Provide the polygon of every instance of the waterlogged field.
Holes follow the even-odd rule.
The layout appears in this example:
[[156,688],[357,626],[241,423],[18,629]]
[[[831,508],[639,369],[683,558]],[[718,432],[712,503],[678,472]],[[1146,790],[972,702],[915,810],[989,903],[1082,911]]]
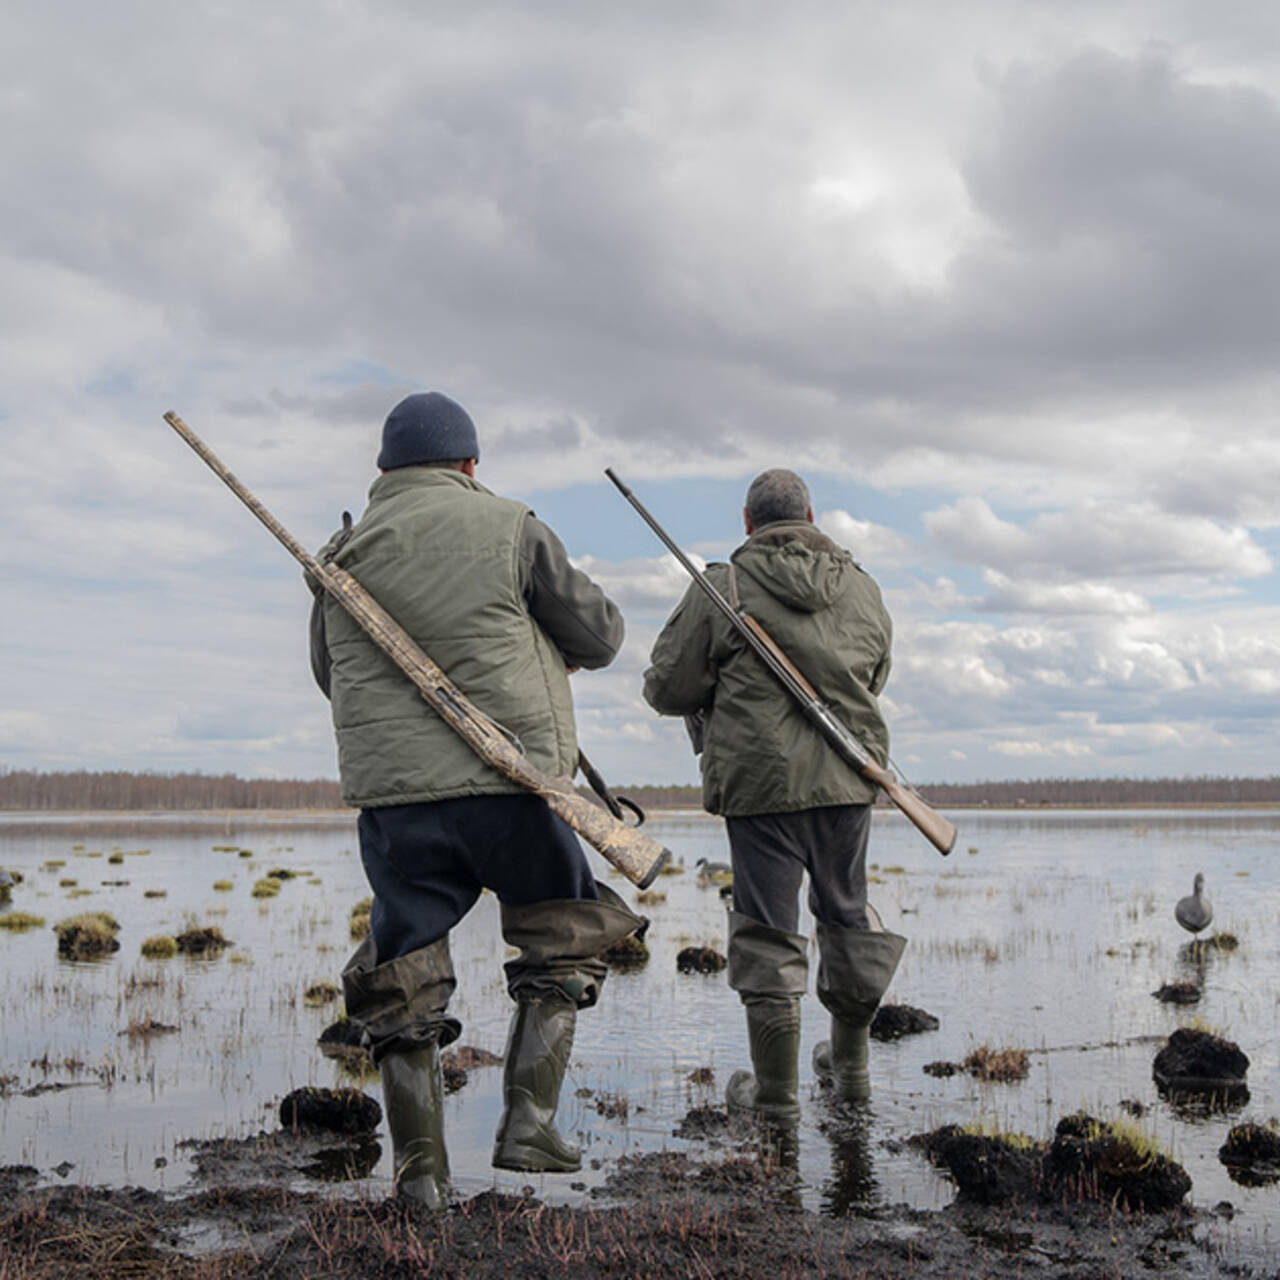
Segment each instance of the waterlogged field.
[[[808,1207],[834,1213],[864,1203],[946,1204],[954,1189],[902,1139],[941,1124],[977,1122],[1045,1138],[1059,1118],[1082,1107],[1109,1118],[1143,1108],[1138,1123],[1189,1170],[1198,1207],[1231,1201],[1237,1216],[1221,1230],[1243,1248],[1266,1251],[1280,1228],[1280,1184],[1251,1189],[1233,1182],[1216,1156],[1231,1124],[1279,1116],[1280,895],[1274,886],[1280,812],[1210,811],[960,812],[957,850],[944,861],[894,812],[876,815],[872,896],[888,927],[911,939],[889,999],[923,1008],[941,1020],[938,1030],[871,1047],[875,1096],[863,1128],[832,1126],[807,1064],[827,1018],[811,993],[805,1000],[799,1166]],[[315,1040],[342,1008],[309,989],[334,982],[351,948],[349,911],[366,893],[349,816],[36,820],[16,814],[0,819],[0,867],[23,875],[0,915],[26,911],[45,922],[27,930],[0,929],[0,1165],[35,1165],[44,1181],[183,1189],[193,1178],[186,1138],[245,1137],[276,1127],[280,1097],[297,1086],[351,1083]],[[697,883],[696,860],[728,858],[721,823],[694,813],[653,816],[648,829],[671,848],[685,871],[658,880],[645,967],[611,975],[600,1006],[583,1014],[559,1118],[587,1149],[582,1175],[531,1179],[540,1198],[583,1200],[620,1155],[666,1148],[710,1156],[707,1142],[674,1136],[688,1110],[718,1102],[731,1070],[747,1064],[744,1019],[723,974],[678,974],[675,954],[689,944],[724,948],[724,906],[716,887]],[[1170,1030],[1194,1020],[1237,1041],[1250,1057],[1249,1100],[1227,1114],[1193,1116],[1162,1102],[1151,1079],[1151,1060]],[[508,1019],[496,903],[486,894],[452,939],[459,984],[453,1012],[465,1023],[461,1043],[501,1053]],[[471,1069],[466,1085],[445,1101],[454,1180],[463,1196],[529,1181],[488,1167],[500,1102],[501,1068]],[[1172,917],[1196,870],[1205,872],[1218,930],[1230,930],[1240,944],[1197,965],[1179,957],[1187,938]],[[97,962],[59,958],[53,925],[81,911],[108,911],[119,923],[120,950]],[[934,1079],[922,1067],[938,1060],[957,1062],[979,1047],[1026,1049],[1031,1070],[1019,1084],[981,1084],[965,1073]],[[144,958],[143,941],[191,926],[216,926],[233,944],[214,957]],[[1200,979],[1204,999],[1188,1008],[1159,1003],[1151,994],[1163,982]],[[254,886],[274,869],[292,872],[273,897],[254,897]],[[390,1157],[386,1150],[366,1187],[386,1191]],[[598,873],[632,902],[636,892],[600,862]],[[377,1077],[359,1083],[378,1097]]]

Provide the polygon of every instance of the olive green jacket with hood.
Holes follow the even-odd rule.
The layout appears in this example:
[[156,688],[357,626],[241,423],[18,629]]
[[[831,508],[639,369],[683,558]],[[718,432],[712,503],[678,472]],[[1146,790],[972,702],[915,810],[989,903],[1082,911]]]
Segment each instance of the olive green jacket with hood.
[[[745,816],[872,801],[877,791],[827,745],[793,699],[696,585],[691,586],[654,644],[644,682],[644,698],[660,714],[702,717],[703,804],[708,811],[729,816]],[[891,623],[876,584],[845,551],[810,523],[776,522],[757,529],[731,556],[738,597],[746,611],[757,619],[838,716],[880,763],[887,762],[888,734],[876,699],[890,671]],[[729,565],[711,564],[705,572],[722,595],[732,598]]]
[[[550,773],[573,776],[578,751],[566,664],[590,669],[608,665],[621,645],[624,627],[618,610],[589,578],[571,565],[560,541],[522,502],[496,496],[472,478],[452,469],[410,466],[390,470],[373,481],[366,510],[351,530],[335,533],[317,557],[350,571],[479,708],[517,736],[533,765]],[[432,711],[410,681],[331,597],[312,581],[316,598],[311,621],[312,666],[318,683],[331,698],[344,802],[356,808],[373,808],[487,794],[519,793],[522,789],[489,767]]]

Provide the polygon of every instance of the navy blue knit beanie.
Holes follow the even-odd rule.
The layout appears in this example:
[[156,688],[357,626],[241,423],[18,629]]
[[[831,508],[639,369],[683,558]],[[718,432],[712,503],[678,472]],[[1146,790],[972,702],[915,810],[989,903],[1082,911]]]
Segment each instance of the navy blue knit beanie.
[[460,405],[439,392],[413,393],[395,406],[387,418],[383,428],[381,448],[376,465],[384,471],[415,464],[475,458],[479,456],[476,429],[470,417]]

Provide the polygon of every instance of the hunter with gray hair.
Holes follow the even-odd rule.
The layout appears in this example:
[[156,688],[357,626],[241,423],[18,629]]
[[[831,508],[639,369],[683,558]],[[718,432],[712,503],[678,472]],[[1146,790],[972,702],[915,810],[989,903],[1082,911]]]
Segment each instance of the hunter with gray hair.
[[[868,1028],[897,967],[906,939],[885,931],[867,898],[866,859],[875,787],[836,754],[739,633],[693,583],[659,635],[644,680],[644,697],[657,712],[693,720],[695,750],[700,750],[704,807],[725,817],[734,877],[728,924],[729,982],[745,1006],[752,1071],[735,1071],[726,1090],[730,1108],[753,1112],[784,1132],[799,1121],[800,1001],[807,988],[809,939],[799,933],[799,892],[806,873],[820,956],[815,991],[831,1017],[830,1037],[814,1050],[814,1073],[844,1101],[869,1098]],[[725,564],[708,565],[705,576],[730,603],[758,621],[878,763],[888,763],[888,735],[877,699],[890,670],[891,622],[876,584],[849,555],[815,526],[808,489],[799,475],[776,468],[759,475],[748,488],[743,514],[747,537]]]

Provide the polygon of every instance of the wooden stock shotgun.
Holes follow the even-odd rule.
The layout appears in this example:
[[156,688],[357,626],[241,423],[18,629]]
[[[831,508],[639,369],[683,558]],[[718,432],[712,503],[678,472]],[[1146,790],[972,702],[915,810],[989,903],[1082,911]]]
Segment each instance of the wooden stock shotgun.
[[690,560],[610,467],[604,472],[722,614],[743,637],[773,675],[796,700],[804,714],[839,755],[860,774],[883,790],[889,799],[945,857],[954,847],[957,829],[916,792],[900,783],[893,773],[877,763],[768,634],[762,625],[743,610],[734,608]]
[[330,593],[411,681],[432,710],[461,737],[484,762],[511,781],[542,797],[554,812],[641,889],[651,884],[671,855],[662,845],[579,794],[568,777],[550,775],[532,764],[514,737],[473,704],[377,601],[344,569],[319,562],[277,521],[175,412],[164,413],[165,420],[224,482],[316,581]]

